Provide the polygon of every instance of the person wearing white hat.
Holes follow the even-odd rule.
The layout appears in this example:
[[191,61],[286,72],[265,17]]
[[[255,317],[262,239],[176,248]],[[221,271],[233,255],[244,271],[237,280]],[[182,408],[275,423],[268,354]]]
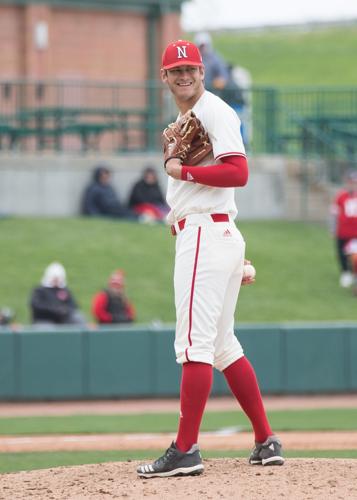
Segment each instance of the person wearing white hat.
[[62,264],[58,262],[54,262],[46,267],[41,281],[41,285],[33,289],[30,300],[30,305],[32,316],[32,322],[37,325],[72,324],[85,325],[85,319],[79,309],[71,291],[67,288],[66,271]]

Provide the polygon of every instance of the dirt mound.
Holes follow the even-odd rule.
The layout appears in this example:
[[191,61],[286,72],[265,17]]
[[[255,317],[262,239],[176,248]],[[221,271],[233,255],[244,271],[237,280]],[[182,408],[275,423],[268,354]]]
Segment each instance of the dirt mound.
[[290,500],[341,499],[357,500],[357,460],[333,459],[289,459],[283,467],[272,467],[250,466],[245,459],[212,459],[204,461],[206,471],[202,476],[145,480],[137,478],[136,473],[137,462],[122,462],[59,468],[0,475],[0,499],[21,500],[25,499],[68,500],[92,499],[99,500],[115,498],[120,499],[154,499],[174,500],[188,496],[192,499],[238,499],[261,500],[275,498],[286,498]]

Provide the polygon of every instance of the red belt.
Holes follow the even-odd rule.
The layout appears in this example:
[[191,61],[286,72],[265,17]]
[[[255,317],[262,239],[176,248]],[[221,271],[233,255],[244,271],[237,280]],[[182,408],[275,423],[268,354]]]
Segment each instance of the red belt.
[[[228,222],[229,220],[229,215],[227,214],[222,214],[217,213],[213,214],[210,214],[211,218],[212,218],[213,222]],[[181,232],[184,229],[186,221],[186,217],[177,222],[177,224]],[[171,232],[174,237],[178,234],[174,225],[171,225]]]

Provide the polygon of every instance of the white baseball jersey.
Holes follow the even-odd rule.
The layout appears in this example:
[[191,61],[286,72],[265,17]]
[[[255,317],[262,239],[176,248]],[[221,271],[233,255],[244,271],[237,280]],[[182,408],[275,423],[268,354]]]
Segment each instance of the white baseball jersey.
[[[206,158],[203,165],[219,164],[222,157],[236,155],[245,156],[245,150],[240,131],[240,121],[235,111],[217,96],[206,90],[192,109],[201,122],[208,134],[213,147],[213,154]],[[172,224],[190,214],[209,213],[227,213],[234,219],[238,213],[234,198],[234,188],[224,188],[212,187],[193,182],[177,180],[169,176],[167,194],[166,198],[171,210],[167,217],[168,222]]]

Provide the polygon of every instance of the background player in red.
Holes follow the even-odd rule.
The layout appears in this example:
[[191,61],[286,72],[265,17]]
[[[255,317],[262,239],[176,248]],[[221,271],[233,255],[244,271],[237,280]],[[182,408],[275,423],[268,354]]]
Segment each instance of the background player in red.
[[168,218],[172,231],[176,236],[176,247],[174,281],[176,316],[175,349],[177,362],[182,364],[182,373],[180,399],[181,410],[177,437],[162,457],[150,464],[139,466],[137,471],[140,477],[163,477],[177,475],[194,475],[202,473],[203,466],[197,442],[202,415],[211,389],[214,367],[223,373],[231,390],[252,423],[256,443],[249,460],[251,464],[280,465],[284,462],[281,452],[281,443],[271,430],[264,408],[254,369],[244,355],[242,347],[234,333],[234,316],[238,295],[242,281],[245,256],[245,242],[234,221],[237,214],[235,202],[235,188],[244,186],[248,179],[248,167],[237,114],[220,98],[204,89],[204,68],[200,52],[195,45],[187,41],[177,40],[165,49],[162,61],[161,77],[172,93],[179,110],[178,123],[185,123],[185,116],[195,114],[208,134],[212,147],[200,165],[187,166],[175,154],[175,141],[165,149],[165,168],[169,177],[168,182],[167,200],[171,209]]
[[337,193],[332,206],[333,230],[336,241],[338,259],[341,272],[340,279],[340,285],[343,287],[348,287],[352,285],[353,281],[353,276],[348,257],[348,245],[353,239],[357,239],[357,171],[348,171],[344,177],[345,187]]

